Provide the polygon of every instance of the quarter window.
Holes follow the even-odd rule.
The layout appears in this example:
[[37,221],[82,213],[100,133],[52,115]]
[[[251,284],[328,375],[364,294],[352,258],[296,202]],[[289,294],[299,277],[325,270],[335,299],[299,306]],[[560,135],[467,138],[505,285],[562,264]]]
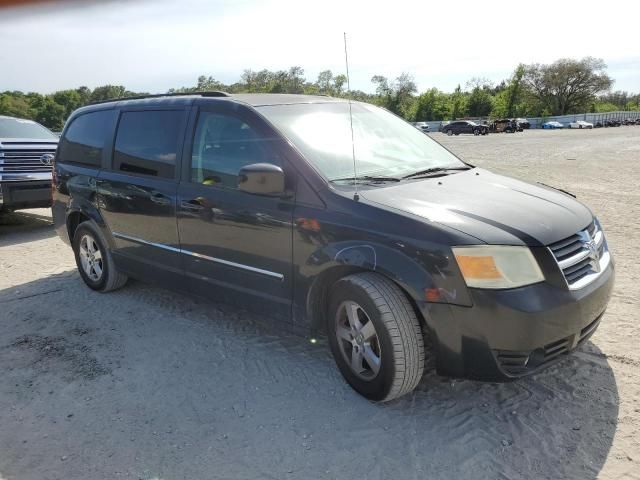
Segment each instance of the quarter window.
[[106,140],[112,133],[116,115],[115,110],[103,110],[84,114],[75,118],[67,129],[64,136],[60,141],[59,148],[58,161],[76,163],[99,167],[101,163],[102,155]]
[[242,167],[256,163],[269,163],[281,165],[281,161],[270,144],[274,140],[265,137],[238,117],[210,112],[200,112],[194,137],[191,164],[191,182],[236,188],[238,173]]
[[130,173],[171,179],[175,177],[176,160],[180,141],[180,136],[183,132],[185,111],[170,110],[164,111],[150,110],[148,111],[122,112],[115,143],[113,169]]

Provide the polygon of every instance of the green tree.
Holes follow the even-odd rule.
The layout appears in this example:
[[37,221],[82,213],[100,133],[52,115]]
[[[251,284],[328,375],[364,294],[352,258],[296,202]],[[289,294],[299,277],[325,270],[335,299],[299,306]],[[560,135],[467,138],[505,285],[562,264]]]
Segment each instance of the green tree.
[[442,120],[446,118],[449,112],[448,103],[448,95],[440,91],[436,88],[432,88],[418,96],[416,103],[416,107],[413,119],[415,121],[431,121]]
[[5,92],[0,95],[0,115],[4,115],[30,119],[33,118],[34,112],[28,98],[21,92]]
[[465,113],[466,109],[466,98],[459,84],[454,91],[450,96],[449,106],[450,114],[451,119],[455,119],[463,117]]
[[516,69],[510,80],[507,88],[506,89],[506,117],[512,118],[520,114],[524,114],[524,112],[518,111],[518,107],[522,99],[523,91],[524,90],[523,79],[526,72],[526,67],[521,63]]
[[337,96],[341,96],[343,93],[344,88],[347,82],[347,78],[346,75],[342,74],[337,74],[333,79],[333,85],[334,95]]
[[412,76],[403,72],[391,84],[385,76],[377,75],[373,76],[371,80],[376,86],[376,92],[377,96],[376,100],[378,104],[386,108],[392,112],[405,118],[410,118],[414,109],[414,103],[415,99],[413,95],[417,92],[417,88]]
[[65,119],[75,110],[88,102],[83,98],[77,89],[75,90],[64,90],[55,92],[51,97],[53,101],[59,105],[63,108],[64,116]]
[[331,70],[324,70],[319,73],[316,81],[318,88],[321,93],[327,94],[332,91],[333,83],[333,74]]
[[586,57],[580,60],[576,60],[565,58],[548,65],[533,64],[526,67],[525,81],[540,104],[551,111],[555,115],[584,112],[588,109],[598,94],[608,91],[614,82],[606,73],[606,65],[603,60],[590,57]]
[[118,85],[106,85],[95,88],[89,98],[90,102],[96,102],[136,95],[135,93],[127,90],[124,86]]
[[31,105],[34,110],[33,119],[54,131],[61,131],[67,118],[65,111],[65,107],[55,102],[51,96],[45,96],[40,95],[36,96],[33,96]]
[[476,117],[484,117],[489,115],[493,108],[493,98],[488,89],[480,86],[473,87],[473,89],[467,100],[467,112],[469,116]]

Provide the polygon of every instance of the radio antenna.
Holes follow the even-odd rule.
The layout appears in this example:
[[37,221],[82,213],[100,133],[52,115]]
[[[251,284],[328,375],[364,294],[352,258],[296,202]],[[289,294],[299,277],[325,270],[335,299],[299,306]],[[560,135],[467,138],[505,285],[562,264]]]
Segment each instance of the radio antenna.
[[359,197],[357,179],[357,173],[355,151],[353,123],[352,111],[351,98],[350,79],[349,74],[348,55],[347,50],[347,39],[346,32],[344,32],[344,40],[345,60],[346,68],[347,86],[348,94],[347,96],[349,108],[350,128],[351,132],[352,150],[352,154],[354,175],[353,179],[354,187],[354,201],[359,201]]

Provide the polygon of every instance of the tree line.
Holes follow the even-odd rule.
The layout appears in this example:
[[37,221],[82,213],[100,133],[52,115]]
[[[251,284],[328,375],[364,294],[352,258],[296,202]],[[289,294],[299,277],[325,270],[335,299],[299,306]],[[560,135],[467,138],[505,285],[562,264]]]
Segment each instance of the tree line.
[[[419,93],[413,77],[408,73],[402,73],[394,79],[375,74],[371,79],[375,92],[369,93],[358,90],[347,92],[347,78],[343,73],[335,74],[330,70],[321,71],[314,81],[306,80],[303,67],[295,66],[285,70],[245,70],[235,84],[225,84],[210,76],[200,76],[195,85],[169,89],[168,93],[186,93],[200,91],[225,91],[231,93],[274,93],[319,94],[356,99],[382,106],[410,121],[429,121],[448,120],[467,117],[540,117],[588,112],[603,112],[619,110],[640,110],[640,95],[622,91],[610,92],[614,81],[607,73],[603,60],[590,57],[579,59],[561,59],[549,64],[518,65],[510,76],[497,84],[480,77],[474,77],[448,94],[434,87]],[[83,105],[109,99],[143,95],[148,92],[133,92],[120,85],[106,85],[92,89],[85,87],[58,91],[52,94],[26,93],[18,91],[6,91],[0,94],[0,114],[32,119],[55,131],[61,130],[70,113]]]

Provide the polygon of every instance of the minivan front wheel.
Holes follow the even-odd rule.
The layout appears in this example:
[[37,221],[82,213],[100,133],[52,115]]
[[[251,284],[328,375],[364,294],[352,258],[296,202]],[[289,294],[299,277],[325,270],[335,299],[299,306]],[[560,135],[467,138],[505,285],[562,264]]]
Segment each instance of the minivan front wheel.
[[112,256],[100,231],[93,223],[87,221],[80,224],[74,233],[73,242],[73,248],[78,270],[82,278],[86,285],[95,290],[103,292],[108,292],[122,287],[127,282],[127,276],[119,272],[114,264]]
[[333,356],[345,380],[359,393],[372,401],[390,401],[412,391],[420,381],[424,370],[424,347],[421,327],[411,304],[400,288],[388,279],[374,273],[363,273],[348,276],[335,283],[331,290],[327,323],[330,344]]

